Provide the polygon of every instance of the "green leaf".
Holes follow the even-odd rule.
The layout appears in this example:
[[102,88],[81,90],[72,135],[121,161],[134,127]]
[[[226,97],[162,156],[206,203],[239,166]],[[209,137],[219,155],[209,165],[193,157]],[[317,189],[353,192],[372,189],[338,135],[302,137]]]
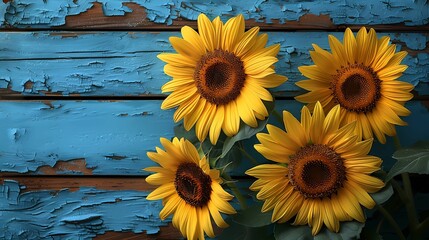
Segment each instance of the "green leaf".
[[[265,127],[268,121],[268,118],[267,118],[263,120],[258,120],[258,125],[255,129],[241,122],[239,130],[237,134],[230,138],[226,138],[223,146],[222,153],[221,157],[224,157],[234,145],[237,142],[242,140],[247,139],[262,131]],[[269,113],[273,112],[274,106],[274,102],[265,102],[265,105]]]
[[178,124],[174,127],[174,133],[175,137],[179,138],[179,139],[183,137],[184,138],[188,140],[195,145],[198,141],[199,142],[198,138],[196,136],[194,128],[193,128],[188,131],[187,132],[182,123]]
[[222,233],[218,236],[217,235],[216,239],[221,240],[233,240],[237,239],[244,240],[274,240],[272,225],[261,227],[256,228],[248,227],[239,224],[235,222],[232,222],[228,228],[224,229]]
[[406,148],[398,150],[394,153],[393,158],[397,160],[397,161],[394,165],[390,170],[387,176],[386,181],[388,181],[395,176],[405,172],[410,173],[425,174],[429,174],[429,144],[428,140],[423,142],[419,142],[410,148]]
[[379,191],[375,193],[371,193],[370,195],[377,204],[382,204],[388,200],[390,199],[390,198],[393,194],[394,193],[393,188],[391,185],[392,184],[388,184]]
[[313,236],[312,236],[310,227],[306,226],[293,226],[288,223],[284,223],[282,224],[276,224],[274,228],[274,235],[276,240],[286,240],[290,239],[301,240],[313,239]]
[[363,228],[364,224],[356,221],[351,221],[349,222],[340,222],[340,232],[336,233],[329,231],[325,226],[316,236],[312,236],[310,227],[306,225],[298,226],[294,226],[287,223],[280,224],[276,224],[275,227],[274,233],[276,240],[296,239],[309,240],[313,239],[316,240],[339,240],[358,239]]
[[238,223],[247,227],[260,227],[265,226],[271,224],[271,219],[272,211],[267,212],[263,213],[261,212],[262,204],[263,203],[258,202],[257,203],[248,208],[245,209],[240,211],[234,216],[233,221],[237,222]]

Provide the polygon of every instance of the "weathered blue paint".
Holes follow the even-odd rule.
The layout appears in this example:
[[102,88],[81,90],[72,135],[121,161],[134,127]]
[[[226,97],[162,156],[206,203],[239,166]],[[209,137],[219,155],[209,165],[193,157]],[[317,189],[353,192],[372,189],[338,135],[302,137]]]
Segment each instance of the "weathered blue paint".
[[6,5],[0,4],[0,22],[1,26],[10,25],[21,28],[30,27],[48,27],[65,25],[66,16],[77,15],[86,11],[92,7],[94,1],[102,4],[103,11],[106,16],[120,16],[133,11],[122,3],[132,2],[144,7],[147,14],[147,19],[155,23],[171,25],[173,20],[180,18],[195,20],[200,13],[205,13],[211,17],[220,15],[224,19],[237,14],[243,14],[246,19],[253,19],[257,21],[270,23],[276,19],[281,23],[288,21],[295,21],[304,15],[309,13],[317,15],[329,15],[334,24],[386,24],[403,23],[407,25],[423,25],[429,22],[429,11],[425,0],[408,1],[402,0],[378,1],[367,1],[351,0],[346,2],[339,0],[325,0],[321,1],[301,0],[288,1],[274,0],[265,1],[257,0],[251,1],[229,0],[213,1],[195,0],[191,1],[173,0],[166,1],[146,0],[89,0],[83,1],[63,0],[51,1],[29,0],[13,0]]
[[[24,102],[2,101],[0,107],[0,172],[6,172],[44,174],[36,170],[42,166],[54,166],[58,160],[86,159],[86,167],[92,169],[93,174],[104,175],[148,175],[141,168],[155,165],[146,155],[146,151],[154,151],[155,147],[160,146],[159,137],[169,138],[174,136],[173,111],[165,111],[160,109],[161,101],[131,101],[109,102],[87,101],[55,101],[47,103],[37,102]],[[406,127],[398,127],[399,137],[404,146],[410,145],[429,136],[429,128],[422,128],[423,122],[429,118],[427,107],[417,100],[406,104],[413,113],[404,119],[410,124]],[[392,165],[390,157],[394,151],[393,140],[384,145],[374,144],[373,154],[381,157],[387,161],[386,167]],[[277,111],[287,110],[298,116],[303,104],[290,100],[280,100],[276,102]],[[252,144],[248,143],[248,149],[255,157],[260,155],[253,150]],[[61,174],[82,174],[78,172],[64,170]],[[239,169],[236,174],[244,171],[246,169]]]
[[160,201],[149,201],[145,199],[149,192],[144,191],[115,191],[101,190],[89,187],[81,187],[78,191],[72,192],[67,189],[56,191],[49,191],[21,192],[25,186],[20,186],[18,182],[6,179],[0,187],[0,239],[90,239],[107,231],[131,231],[137,233],[145,232],[149,234],[157,233],[160,226],[166,226],[168,221],[161,221],[158,216],[162,205]]
[[[57,161],[84,158],[87,164],[87,168],[93,169],[93,174],[142,174],[141,168],[153,165],[146,156],[146,152],[155,148],[159,143],[159,137],[173,137],[173,126],[172,111],[162,111],[160,107],[161,101],[135,101],[113,102],[82,101],[56,101],[47,103],[35,102],[0,102],[0,171],[5,172],[17,172],[21,173],[36,171],[39,166],[53,166]],[[64,174],[77,174],[74,172],[63,171]]]
[[[53,93],[65,95],[73,94],[88,95],[128,95],[159,94],[161,86],[171,79],[163,73],[164,63],[155,56],[162,52],[174,52],[168,40],[169,36],[178,36],[178,32],[159,32],[155,33],[137,32],[94,32],[90,33],[50,32],[14,32],[10,33],[2,32],[0,36],[0,88],[7,88],[19,93],[37,95],[43,95],[47,93]],[[296,95],[302,91],[293,83],[304,78],[297,70],[299,66],[313,64],[308,51],[313,49],[311,43],[316,43],[325,49],[329,48],[327,32],[269,32],[269,44],[280,43],[281,49],[276,69],[279,73],[289,77],[289,81],[274,90],[277,95]],[[388,33],[394,43],[398,43],[398,49],[405,48],[413,52],[406,57],[403,63],[409,66],[401,79],[417,85],[416,89],[421,96],[429,94],[428,86],[429,78],[428,72],[429,64],[428,33]],[[333,33],[337,38],[342,39],[343,33]]]

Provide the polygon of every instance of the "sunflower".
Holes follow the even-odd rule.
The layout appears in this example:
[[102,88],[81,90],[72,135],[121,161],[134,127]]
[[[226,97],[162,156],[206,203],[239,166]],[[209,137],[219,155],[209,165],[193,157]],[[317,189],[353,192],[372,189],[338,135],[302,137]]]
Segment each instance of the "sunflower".
[[179,106],[174,114],[174,121],[177,122],[184,118],[184,129],[189,130],[195,125],[196,134],[199,140],[203,141],[209,133],[211,143],[216,144],[222,129],[228,137],[237,134],[240,124],[240,119],[246,124],[252,127],[257,127],[257,119],[263,119],[269,115],[263,101],[273,101],[272,94],[266,89],[278,86],[288,79],[275,73],[273,64],[278,61],[276,56],[280,48],[279,43],[265,48],[267,41],[267,34],[259,34],[259,27],[254,27],[245,32],[245,23],[242,15],[232,18],[224,24],[218,17],[211,21],[203,13],[198,16],[198,33],[188,26],[183,27],[181,31],[183,38],[173,37],[168,38],[177,53],[163,53],[157,56],[166,63],[163,71],[174,79],[162,86],[162,92],[172,92],[163,102],[161,108],[167,109]]
[[361,222],[366,221],[361,206],[371,208],[376,204],[368,193],[374,193],[383,187],[385,183],[369,174],[380,169],[381,159],[377,157],[367,155],[372,145],[372,139],[360,140],[354,131],[356,121],[340,127],[340,106],[336,106],[325,116],[322,106],[317,102],[312,116],[306,106],[301,109],[301,123],[287,111],[282,112],[286,132],[272,125],[267,124],[268,134],[258,132],[257,137],[261,144],[256,144],[254,148],[266,158],[281,164],[262,164],[246,171],[248,175],[258,178],[249,188],[253,191],[259,191],[256,196],[258,200],[265,200],[261,212],[273,210],[271,221],[283,223],[295,216],[293,225],[302,225],[307,224],[312,227],[312,234],[316,235],[324,224],[330,231],[338,232],[340,228],[340,221],[350,221],[354,219]]
[[160,212],[160,219],[165,220],[169,215],[174,214],[172,220],[173,226],[181,231],[182,235],[188,239],[204,239],[204,233],[211,237],[215,236],[212,225],[212,218],[218,227],[227,227],[228,225],[223,219],[220,213],[233,214],[236,210],[227,202],[234,197],[226,192],[220,185],[222,182],[219,171],[214,169],[210,169],[209,165],[205,157],[200,158],[197,150],[188,140],[175,138],[171,141],[161,137],[160,141],[166,151],[156,147],[156,152],[147,152],[148,157],[160,165],[155,167],[148,167],[143,170],[156,173],[146,177],[146,181],[151,185],[161,185],[147,196],[147,200],[157,200],[161,199],[164,207]]
[[298,67],[300,72],[309,79],[295,83],[300,87],[311,92],[295,97],[298,101],[309,104],[309,109],[313,108],[316,101],[320,101],[326,111],[330,110],[334,105],[339,104],[341,107],[342,125],[357,120],[356,130],[359,136],[365,139],[373,138],[373,133],[381,143],[386,143],[385,135],[392,136],[396,135],[395,125],[407,125],[400,117],[409,115],[410,111],[404,107],[405,102],[409,100],[414,96],[409,92],[415,87],[408,83],[397,80],[408,67],[400,64],[407,54],[404,50],[396,53],[396,44],[389,44],[390,38],[385,36],[378,39],[373,28],[368,32],[363,26],[355,37],[348,27],[344,35],[343,44],[333,36],[329,35],[329,42],[332,53],[325,50],[314,44],[314,51],[309,51],[315,65]]

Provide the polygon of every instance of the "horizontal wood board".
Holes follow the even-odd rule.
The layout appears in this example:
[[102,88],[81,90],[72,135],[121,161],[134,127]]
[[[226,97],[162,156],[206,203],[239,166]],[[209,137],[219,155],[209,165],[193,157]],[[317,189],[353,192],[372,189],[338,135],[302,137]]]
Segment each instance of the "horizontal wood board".
[[0,4],[0,27],[7,29],[14,28],[26,29],[31,28],[53,28],[57,27],[65,29],[100,29],[104,28],[117,29],[177,28],[185,24],[192,25],[200,13],[205,13],[210,17],[221,16],[223,21],[234,15],[241,14],[249,21],[250,25],[262,25],[267,28],[318,29],[341,29],[345,25],[379,25],[383,29],[388,25],[396,24],[398,28],[406,29],[410,27],[422,26],[427,31],[429,20],[429,12],[425,0],[406,1],[402,0],[376,1],[342,0],[324,0],[320,1],[302,0],[284,1],[280,0],[258,1],[225,0],[215,1],[194,0],[190,1],[174,0],[165,1],[149,0],[104,0],[74,1],[70,0],[56,1],[22,0],[6,0],[7,4]]
[[[161,94],[161,86],[172,79],[163,72],[164,63],[156,57],[161,52],[174,52],[168,40],[170,36],[180,36],[179,32],[2,32],[0,36],[1,47],[0,52],[0,85],[1,97],[26,95],[37,96],[45,96],[49,95],[64,96],[144,96]],[[343,33],[333,32],[268,32],[269,38],[269,44],[280,44],[281,48],[276,65],[277,72],[288,77],[290,81],[272,90],[276,96],[295,96],[305,91],[297,87],[294,83],[304,78],[298,70],[298,66],[314,64],[311,59],[309,53],[314,42],[324,49],[329,49],[328,34],[332,34],[342,41]],[[429,95],[429,33],[403,33],[380,33],[380,36],[389,35],[393,43],[397,44],[397,51],[404,50],[410,52],[402,63],[409,66],[400,80],[410,82],[416,86],[416,95]]]
[[[0,168],[2,172],[37,174],[71,174],[80,175],[84,174],[105,175],[136,175],[143,176],[148,174],[141,169],[155,164],[146,157],[147,151],[154,151],[156,146],[160,146],[159,137],[170,138],[174,136],[173,110],[165,111],[160,109],[161,100],[93,101],[65,101],[0,101],[0,143]],[[397,128],[401,141],[404,146],[410,145],[429,136],[429,128],[421,128],[429,118],[427,101],[410,101],[406,106],[412,111],[412,115],[403,119],[408,122],[409,126]],[[386,166],[390,166],[394,163],[390,156],[394,151],[393,141],[390,137],[388,143],[384,145],[375,142],[372,153],[385,159]],[[302,104],[292,100],[277,100],[276,105],[277,111],[288,110],[298,117]],[[246,143],[246,148],[257,158],[262,159],[258,153],[253,150],[254,139]],[[236,174],[240,175],[250,166],[248,161]],[[273,116],[270,121],[276,121]]]
[[[417,141],[427,139],[429,128],[424,127],[429,118],[429,9],[427,0],[349,1],[332,0],[252,1],[229,0],[213,1],[193,0],[189,1],[171,0],[167,1],[149,0],[4,0],[0,8],[0,239],[179,239],[181,234],[171,226],[170,219],[162,221],[157,217],[162,206],[161,201],[148,201],[144,198],[155,188],[143,180],[149,174],[141,169],[155,164],[146,157],[146,151],[152,151],[159,145],[159,137],[173,138],[173,110],[163,111],[159,108],[163,97],[159,87],[171,79],[163,73],[164,63],[155,57],[160,53],[174,51],[168,41],[169,36],[180,36],[180,27],[187,25],[196,28],[196,17],[202,12],[213,18],[220,14],[222,21],[241,13],[245,17],[247,28],[258,26],[269,35],[269,44],[280,43],[279,61],[276,65],[277,71],[291,79],[285,84],[272,90],[277,99],[276,104],[277,111],[289,110],[297,117],[302,105],[290,98],[304,92],[293,84],[304,78],[297,70],[297,66],[313,64],[308,53],[313,42],[328,50],[328,33],[342,39],[344,28],[351,27],[355,32],[362,26],[375,28],[380,36],[388,35],[397,46],[397,50],[407,50],[409,54],[404,61],[409,67],[401,79],[415,85],[415,99],[405,105],[412,111],[412,115],[403,119],[410,125],[397,128],[402,146],[410,146]],[[391,156],[395,149],[393,139],[389,138],[385,145],[374,143],[371,153],[383,159],[385,168],[389,168],[394,162]],[[243,176],[243,171],[252,165],[245,157],[241,167],[231,174],[249,184],[249,179]],[[254,138],[245,142],[245,150],[262,162],[262,158],[252,147],[257,142]],[[270,122],[279,125],[272,116]]]

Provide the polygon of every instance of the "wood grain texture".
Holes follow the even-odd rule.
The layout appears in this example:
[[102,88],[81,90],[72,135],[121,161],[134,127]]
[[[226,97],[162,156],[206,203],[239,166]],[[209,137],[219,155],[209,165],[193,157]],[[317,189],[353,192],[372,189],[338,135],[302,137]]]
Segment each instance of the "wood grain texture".
[[[198,15],[202,12],[213,18],[218,15],[225,19],[238,14],[242,14],[254,25],[261,25],[283,28],[293,27],[327,28],[332,29],[342,25],[377,25],[396,24],[400,26],[423,26],[426,30],[429,19],[429,11],[425,0],[408,1],[400,0],[362,2],[358,0],[351,0],[346,2],[339,0],[329,0],[317,1],[305,0],[283,1],[279,0],[259,1],[250,1],[230,0],[212,1],[194,0],[190,1],[174,0],[167,1],[145,0],[98,0],[98,5],[95,0],[81,1],[64,0],[60,1],[14,0],[0,6],[0,25],[4,28],[50,28],[55,27],[70,28],[98,28],[147,29],[152,26],[161,27],[177,27],[196,19]],[[321,21],[316,17],[313,22],[307,23],[302,19],[310,14],[320,16],[326,20]]]
[[[140,32],[15,32],[3,32],[0,36],[0,61],[2,66],[0,70],[0,81],[1,97],[26,95],[39,96],[53,95],[66,96],[138,96],[159,95],[161,86],[172,78],[163,73],[164,62],[155,57],[162,52],[174,52],[168,40],[169,36],[180,36],[179,32],[158,32],[154,33]],[[276,96],[295,96],[303,91],[293,83],[304,78],[297,68],[302,65],[313,65],[309,53],[314,42],[324,49],[329,49],[328,34],[332,34],[340,39],[344,38],[342,32],[269,32],[269,44],[281,44],[281,48],[276,65],[277,72],[288,77],[289,81],[273,90]],[[403,49],[409,52],[403,63],[409,66],[400,79],[416,85],[416,95],[429,95],[429,33],[387,33],[393,43],[397,44],[397,51]],[[378,36],[387,35],[383,33]]]
[[[24,183],[30,183],[25,181],[21,183],[11,179],[3,180],[0,186],[0,238],[5,239],[44,239],[48,238],[61,239],[89,239],[107,232],[120,231],[137,233],[142,239],[153,239],[163,236],[169,239],[176,239],[180,237],[180,233],[167,224],[172,220],[161,221],[158,216],[160,210],[162,206],[160,201],[149,201],[145,199],[148,194],[148,190],[126,190],[126,186],[122,189],[115,191],[98,189],[92,186],[93,182],[85,182],[85,180],[79,180],[79,189],[73,191],[67,188],[76,184],[64,181],[60,183],[55,179],[45,178],[44,182],[48,189],[43,191],[30,191],[24,192],[26,187]],[[107,180],[103,185],[116,184],[124,184],[123,180],[112,182]],[[163,225],[167,233],[157,234]],[[49,190],[49,186],[60,184],[56,189]]]
[[[165,111],[160,109],[161,101],[156,100],[124,101],[69,101],[44,102],[36,101],[0,101],[0,151],[0,172],[54,175],[58,174],[87,175],[134,175],[143,176],[148,174],[141,169],[155,164],[146,157],[146,151],[154,151],[155,147],[160,146],[159,137],[170,138],[174,136],[173,128],[174,124],[172,117],[174,111]],[[428,101],[411,101],[406,105],[412,112],[411,116],[404,118],[410,125],[405,127],[396,127],[403,146],[408,146],[429,136],[429,128],[421,128],[429,118]],[[386,168],[390,167],[393,163],[391,156],[395,148],[391,138],[385,145],[375,143],[372,150],[373,154],[382,157]],[[288,110],[298,117],[302,104],[292,100],[277,100],[276,105],[277,111]],[[254,156],[261,156],[253,149],[254,139],[244,143],[247,151]],[[238,169],[235,174],[241,174],[249,167],[244,160],[242,169]],[[275,121],[274,117],[269,121]]]

